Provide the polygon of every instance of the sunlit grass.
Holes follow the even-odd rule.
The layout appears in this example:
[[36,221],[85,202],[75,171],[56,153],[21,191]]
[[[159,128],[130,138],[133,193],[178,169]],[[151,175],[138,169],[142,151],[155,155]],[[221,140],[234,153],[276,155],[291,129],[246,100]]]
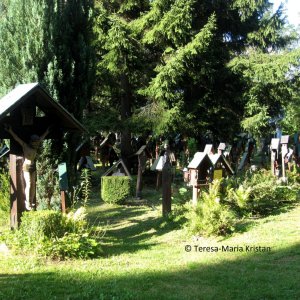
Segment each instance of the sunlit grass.
[[[300,299],[299,283],[300,265],[300,205],[280,214],[257,220],[251,220],[246,232],[235,233],[229,238],[193,238],[187,235],[182,223],[162,218],[161,214],[160,195],[146,190],[143,205],[139,206],[118,206],[101,203],[97,198],[90,202],[88,210],[91,223],[98,224],[104,228],[103,247],[105,255],[98,259],[84,261],[80,260],[55,262],[29,257],[6,255],[0,255],[0,299],[214,299]],[[195,247],[220,247],[229,245],[242,247],[251,246],[271,247],[271,252],[197,252]],[[187,245],[191,246],[191,252],[184,250]]]

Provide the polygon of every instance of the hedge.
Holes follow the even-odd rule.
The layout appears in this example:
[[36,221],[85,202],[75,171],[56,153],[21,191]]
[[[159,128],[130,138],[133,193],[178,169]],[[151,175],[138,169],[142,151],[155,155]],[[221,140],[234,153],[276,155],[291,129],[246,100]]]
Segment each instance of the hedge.
[[101,196],[102,200],[108,203],[116,203],[120,204],[127,198],[132,195],[132,190],[131,183],[132,179],[128,176],[103,176],[101,179]]

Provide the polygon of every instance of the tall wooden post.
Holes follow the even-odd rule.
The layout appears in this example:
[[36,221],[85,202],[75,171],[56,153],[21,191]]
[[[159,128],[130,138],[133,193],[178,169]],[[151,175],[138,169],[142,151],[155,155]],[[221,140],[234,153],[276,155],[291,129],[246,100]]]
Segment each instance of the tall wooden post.
[[198,203],[198,198],[200,193],[200,189],[198,185],[193,185],[193,189],[192,202],[193,206],[196,207]]
[[138,155],[138,171],[137,178],[136,193],[136,197],[137,199],[141,199],[142,195],[142,176],[144,169],[145,171],[146,161],[146,156],[145,151],[142,151],[142,153]]
[[25,210],[25,205],[24,182],[22,170],[23,161],[23,157],[12,154],[10,154],[10,180],[11,188],[10,195],[11,211],[10,224],[12,229],[16,229],[20,225],[21,217],[22,212]]
[[272,175],[278,176],[278,157],[279,147],[280,139],[274,138],[271,141],[271,169]]
[[68,184],[67,167],[65,162],[58,164],[59,181],[59,185],[61,193],[61,209],[62,213],[65,213],[66,211],[66,197],[65,190],[66,192],[69,188]]
[[169,213],[171,212],[171,164],[169,160],[169,152],[167,149],[164,156],[165,162],[162,171],[162,212],[163,216],[165,216]]
[[288,152],[288,148],[289,136],[287,135],[283,136],[282,136],[280,141],[281,145],[282,164],[282,176],[285,181],[286,175],[285,162],[285,158]]

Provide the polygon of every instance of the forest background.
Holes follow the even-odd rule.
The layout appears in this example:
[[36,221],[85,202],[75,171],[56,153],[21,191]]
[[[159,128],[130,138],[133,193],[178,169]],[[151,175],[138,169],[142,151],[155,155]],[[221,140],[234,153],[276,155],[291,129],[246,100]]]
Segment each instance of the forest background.
[[[43,84],[50,94],[78,119],[86,125],[92,135],[98,132],[121,132],[121,156],[125,157],[131,153],[130,136],[149,133],[155,136],[176,133],[201,139],[208,132],[221,141],[231,141],[238,132],[246,131],[259,138],[270,133],[279,125],[286,134],[291,134],[298,130],[300,114],[299,79],[299,63],[300,51],[298,45],[299,36],[296,28],[288,24],[283,4],[274,11],[272,2],[265,0],[198,1],[194,0],[105,0],[101,1],[85,0],[3,0],[0,6],[0,95],[2,96],[18,84],[38,81]],[[74,160],[69,151],[61,151],[63,145],[66,150],[77,146],[82,137],[66,134],[63,144],[46,147],[47,153],[57,153],[56,158],[64,154],[69,162]]]

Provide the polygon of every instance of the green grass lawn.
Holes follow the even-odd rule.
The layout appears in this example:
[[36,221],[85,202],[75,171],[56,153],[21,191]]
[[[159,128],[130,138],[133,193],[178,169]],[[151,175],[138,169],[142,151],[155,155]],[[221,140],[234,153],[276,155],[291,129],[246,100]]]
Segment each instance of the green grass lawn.
[[[236,233],[228,238],[193,239],[187,235],[180,223],[161,218],[161,208],[152,198],[146,206],[116,206],[100,203],[95,200],[89,206],[89,216],[92,223],[100,223],[106,231],[103,240],[104,257],[87,261],[78,260],[59,262],[47,261],[33,257],[13,256],[9,254],[0,254],[0,299],[200,299],[300,299],[300,205],[279,214],[258,220],[252,220],[245,232]],[[220,251],[211,253],[196,251],[196,246],[206,247],[239,246],[246,250],[246,246],[272,247],[270,252],[224,252]],[[191,246],[190,253],[185,250],[186,246]]]

